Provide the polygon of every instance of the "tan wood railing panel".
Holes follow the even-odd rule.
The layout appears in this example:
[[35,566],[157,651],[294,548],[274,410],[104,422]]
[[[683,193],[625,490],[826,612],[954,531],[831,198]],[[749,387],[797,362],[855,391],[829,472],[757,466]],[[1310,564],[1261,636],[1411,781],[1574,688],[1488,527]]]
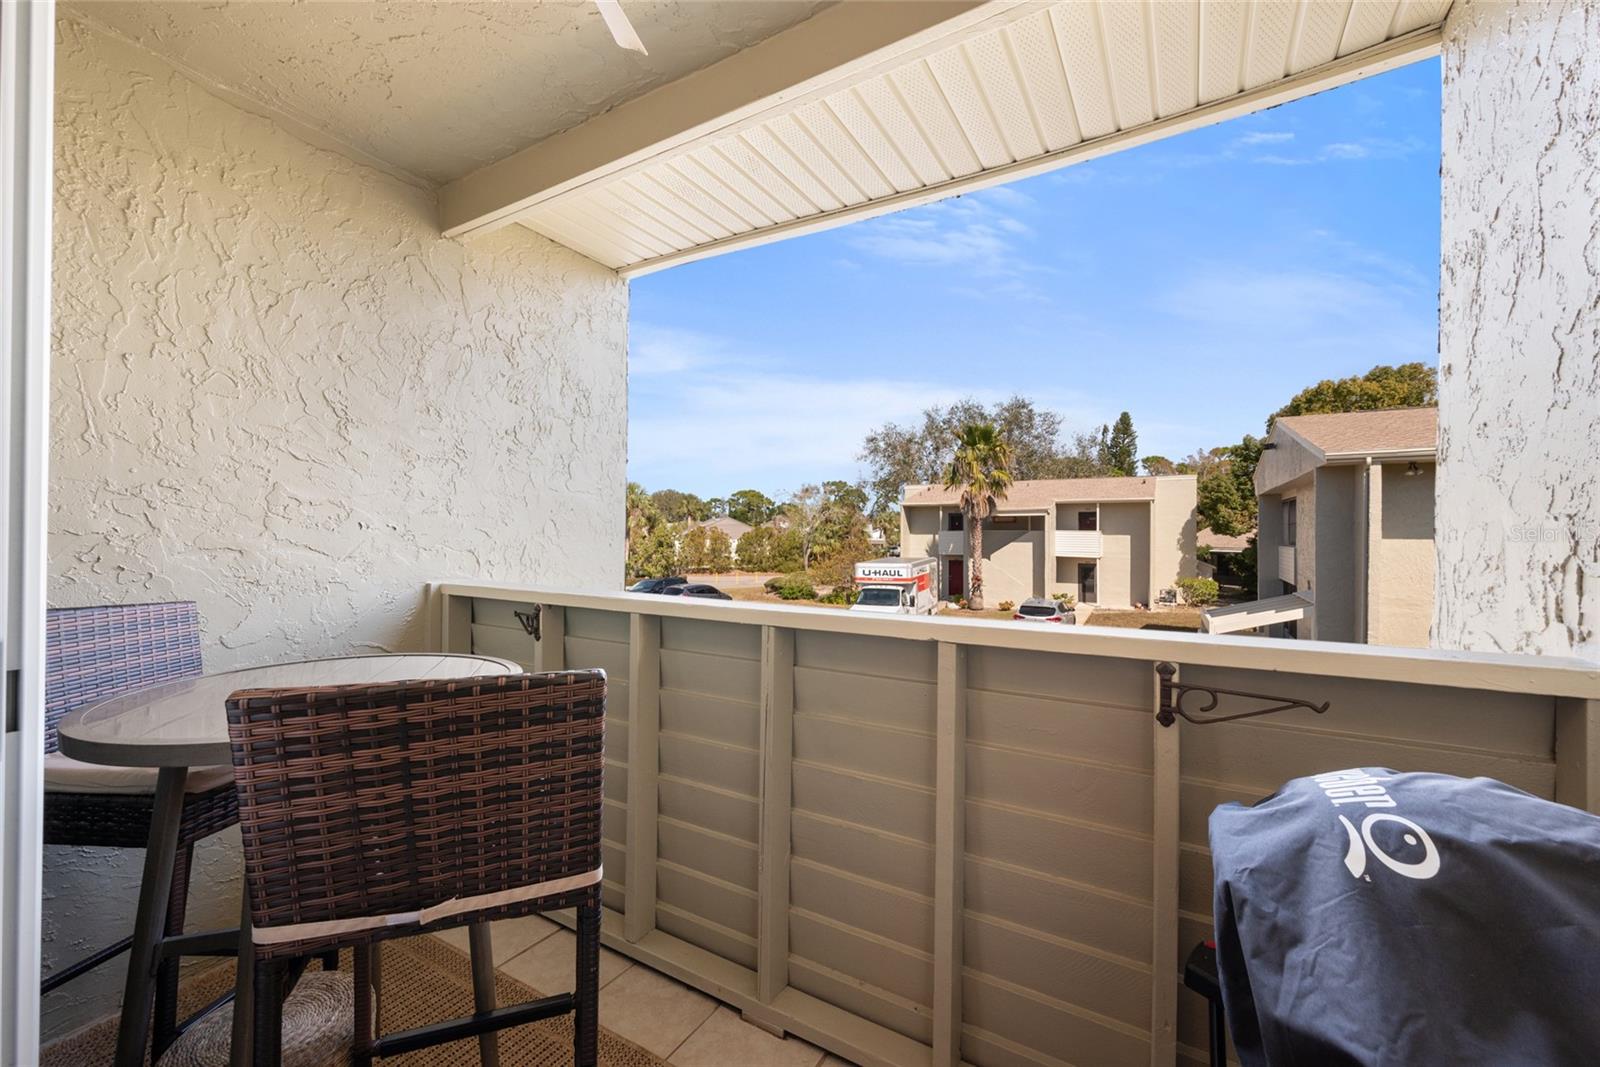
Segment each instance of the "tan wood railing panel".
[[[611,681],[607,750],[606,943],[729,1002],[763,1025],[792,1032],[864,1065],[975,1064],[988,1067],[1204,1062],[1204,1004],[1178,982],[1179,959],[1209,930],[1212,892],[1206,820],[1217,803],[1257,800],[1288,778],[1357,764],[1495,777],[1539,795],[1597,807],[1600,673],[1590,665],[1229,638],[1201,639],[943,620],[871,619],[836,611],[687,603],[671,598],[442,585],[436,633],[444,646],[508,656],[528,666],[604,667]],[[1324,716],[1300,710],[1232,723],[1156,725],[1156,662],[1178,664],[1181,681],[1331,703]],[[543,641],[535,644],[516,614],[543,604]],[[630,866],[647,861],[655,880],[630,878]]]

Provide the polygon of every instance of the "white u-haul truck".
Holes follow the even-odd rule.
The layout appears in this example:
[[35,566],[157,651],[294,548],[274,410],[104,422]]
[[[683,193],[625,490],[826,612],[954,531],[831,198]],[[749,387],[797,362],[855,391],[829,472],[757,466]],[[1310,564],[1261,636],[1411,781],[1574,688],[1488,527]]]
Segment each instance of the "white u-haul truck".
[[933,614],[937,608],[937,599],[933,585],[936,565],[934,558],[906,559],[884,558],[855,564],[854,580],[859,597],[850,610],[861,612],[891,614]]

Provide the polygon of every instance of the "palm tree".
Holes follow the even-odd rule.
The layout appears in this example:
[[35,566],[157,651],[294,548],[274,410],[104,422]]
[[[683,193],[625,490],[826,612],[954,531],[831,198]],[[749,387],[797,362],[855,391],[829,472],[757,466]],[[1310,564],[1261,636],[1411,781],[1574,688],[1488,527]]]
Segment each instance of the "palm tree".
[[997,502],[1004,499],[1013,481],[1009,469],[1013,460],[1012,448],[990,423],[967,423],[958,431],[956,451],[945,471],[946,489],[960,489],[960,505],[968,533],[970,552],[969,605],[972,610],[983,610],[982,587],[982,521],[993,513]]
[[625,497],[625,541],[626,577],[635,577],[634,566],[638,559],[641,547],[651,531],[653,505],[647,492],[638,482],[627,482]]

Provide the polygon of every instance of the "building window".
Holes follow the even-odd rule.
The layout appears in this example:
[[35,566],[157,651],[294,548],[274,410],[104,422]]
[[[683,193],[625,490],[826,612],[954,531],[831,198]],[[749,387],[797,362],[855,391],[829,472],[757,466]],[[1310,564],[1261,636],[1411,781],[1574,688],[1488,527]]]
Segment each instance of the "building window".
[[964,515],[960,512],[950,512],[947,516],[947,531],[962,531],[964,528]]
[[1281,544],[1285,546],[1295,546],[1297,533],[1296,500],[1290,499],[1282,502],[1282,537]]
[[1077,518],[1078,523],[1077,528],[1080,531],[1096,531],[1098,527],[1098,513],[1095,511],[1079,511]]

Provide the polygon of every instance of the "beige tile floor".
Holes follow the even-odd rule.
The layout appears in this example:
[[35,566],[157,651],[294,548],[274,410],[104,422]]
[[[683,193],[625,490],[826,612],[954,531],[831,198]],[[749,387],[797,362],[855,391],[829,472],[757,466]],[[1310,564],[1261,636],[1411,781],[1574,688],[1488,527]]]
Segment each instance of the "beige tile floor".
[[[601,948],[601,1024],[678,1067],[852,1067],[849,1063],[797,1038],[780,1039],[742,1020],[738,1013],[699,992],[608,949]],[[571,990],[574,980],[573,933],[537,915],[495,924],[491,936],[496,967],[543,993]],[[460,928],[437,935],[464,952],[467,948],[467,930]]]

